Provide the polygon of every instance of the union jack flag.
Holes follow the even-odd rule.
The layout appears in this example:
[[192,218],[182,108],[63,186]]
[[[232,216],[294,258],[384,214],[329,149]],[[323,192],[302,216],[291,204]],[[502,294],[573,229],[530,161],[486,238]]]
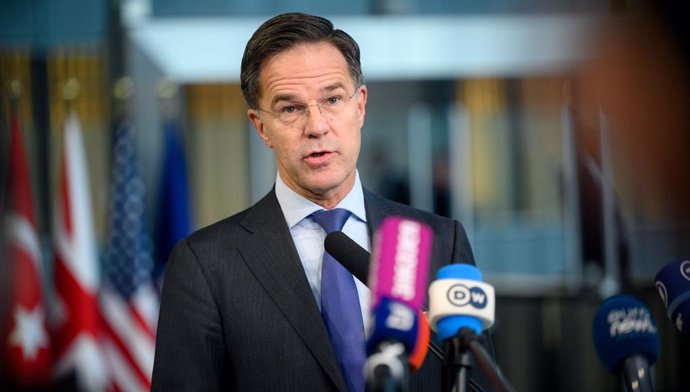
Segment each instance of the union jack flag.
[[67,115],[64,127],[59,188],[56,193],[53,223],[54,259],[54,278],[55,298],[51,313],[53,352],[55,356],[55,374],[58,380],[76,378],[78,390],[93,392],[107,390],[108,375],[103,358],[101,343],[101,322],[98,300],[100,285],[100,266],[91,210],[91,202],[88,172],[80,122],[76,113],[72,111]]

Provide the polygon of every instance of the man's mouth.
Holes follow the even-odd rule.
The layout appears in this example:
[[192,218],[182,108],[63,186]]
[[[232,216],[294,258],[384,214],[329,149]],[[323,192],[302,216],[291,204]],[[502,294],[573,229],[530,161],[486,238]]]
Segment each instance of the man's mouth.
[[333,152],[329,151],[317,151],[319,152],[314,152],[310,154],[305,157],[305,161],[311,166],[316,167],[321,166],[328,163]]

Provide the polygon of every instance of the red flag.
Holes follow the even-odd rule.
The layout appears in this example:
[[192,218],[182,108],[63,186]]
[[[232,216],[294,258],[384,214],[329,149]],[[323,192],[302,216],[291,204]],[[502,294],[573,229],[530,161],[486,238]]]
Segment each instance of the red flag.
[[62,159],[59,188],[56,197],[57,201],[54,211],[54,226],[55,257],[54,272],[56,299],[55,325],[53,338],[56,372],[59,377],[75,372],[79,389],[83,391],[102,391],[107,388],[108,378],[101,347],[101,320],[98,301],[100,286],[99,266],[90,205],[91,204],[86,163],[79,121],[75,113],[71,111],[68,115],[65,125],[62,152]]
[[17,113],[11,115],[11,141],[7,196],[7,213],[4,220],[9,271],[8,310],[9,314],[0,319],[5,322],[0,331],[3,367],[8,373],[6,377],[11,384],[20,387],[31,387],[46,386],[50,380],[51,368],[49,337],[47,332],[46,313],[42,283],[43,265],[33,210],[29,171]]

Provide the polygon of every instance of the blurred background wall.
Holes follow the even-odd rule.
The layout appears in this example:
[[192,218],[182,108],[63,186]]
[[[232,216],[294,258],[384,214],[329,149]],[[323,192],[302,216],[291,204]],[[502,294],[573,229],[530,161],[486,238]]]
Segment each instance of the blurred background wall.
[[[679,338],[654,290],[654,275],[665,263],[690,255],[690,215],[684,197],[688,189],[686,119],[653,117],[653,102],[685,101],[672,95],[673,81],[655,97],[647,89],[625,92],[640,99],[640,105],[609,113],[600,106],[599,90],[611,89],[607,102],[619,103],[615,81],[636,85],[672,72],[671,59],[649,74],[624,77],[634,67],[650,69],[633,51],[624,52],[619,28],[606,29],[644,8],[642,2],[621,0],[427,1],[411,0],[293,1],[177,0],[3,0],[0,4],[0,94],[2,105],[2,185],[8,177],[11,116],[19,118],[26,152],[47,297],[52,297],[54,211],[59,185],[62,139],[67,113],[73,110],[80,119],[87,165],[94,233],[102,265],[111,236],[114,130],[124,122],[131,124],[145,189],[146,229],[155,240],[160,232],[166,167],[166,131],[172,128],[181,141],[192,231],[240,211],[263,196],[272,186],[276,174],[271,152],[262,146],[249,124],[239,86],[239,66],[243,48],[252,32],[268,17],[291,10],[325,15],[359,42],[369,97],[359,168],[365,186],[386,197],[461,220],[468,232],[478,265],[498,293],[496,324],[492,330],[498,364],[518,391],[618,391],[619,381],[599,364],[591,340],[591,319],[603,298],[624,291],[642,298],[656,317],[662,342],[661,355],[653,370],[658,391],[681,391],[688,387],[682,372],[689,365],[679,353]],[[649,108],[650,121],[627,120],[626,115]],[[70,79],[79,82],[77,97],[65,96]],[[663,39],[647,42],[649,50],[664,48]],[[156,249],[151,256],[164,265],[166,253]],[[647,147],[641,154],[627,139]],[[633,41],[646,34],[632,28]],[[113,92],[126,76],[124,91]],[[21,93],[10,93],[18,81]]]

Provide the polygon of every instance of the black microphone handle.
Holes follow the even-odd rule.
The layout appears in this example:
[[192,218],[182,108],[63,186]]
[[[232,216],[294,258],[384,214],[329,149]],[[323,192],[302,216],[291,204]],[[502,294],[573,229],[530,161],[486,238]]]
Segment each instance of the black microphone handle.
[[368,284],[370,253],[344,233],[340,231],[336,231],[328,234],[324,241],[324,247],[326,251],[342,265],[359,280],[364,284]]
[[623,362],[620,373],[624,386],[625,392],[653,392],[654,388],[652,382],[650,368],[648,359],[644,356],[639,354],[626,358]]

